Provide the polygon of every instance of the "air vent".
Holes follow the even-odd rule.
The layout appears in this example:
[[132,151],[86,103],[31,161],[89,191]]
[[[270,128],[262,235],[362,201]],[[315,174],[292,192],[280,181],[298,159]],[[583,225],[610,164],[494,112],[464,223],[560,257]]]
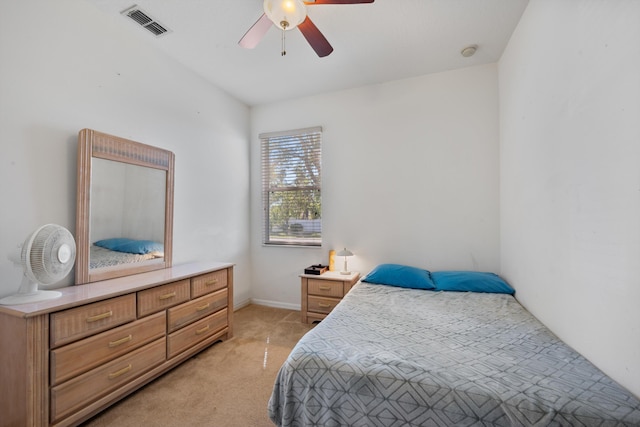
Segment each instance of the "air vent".
[[149,14],[143,11],[136,5],[134,5],[120,13],[130,18],[138,24],[152,33],[157,37],[158,37],[166,33],[171,32],[167,27],[161,24],[150,16]]

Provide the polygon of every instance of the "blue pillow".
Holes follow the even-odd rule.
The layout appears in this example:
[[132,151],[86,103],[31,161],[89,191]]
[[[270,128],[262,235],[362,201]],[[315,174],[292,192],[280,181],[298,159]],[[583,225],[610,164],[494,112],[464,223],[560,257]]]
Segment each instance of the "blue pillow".
[[133,241],[133,239],[127,238],[108,238],[110,239],[105,239],[94,242],[94,245],[108,249],[112,250],[116,250],[114,248],[120,245],[128,243]]
[[439,271],[437,272],[432,272],[431,275],[435,284],[435,290],[450,291],[462,291],[475,292],[496,293],[515,294],[515,290],[500,277],[493,273],[485,272],[463,271]]
[[112,250],[122,252],[137,254],[152,254],[162,256],[164,252],[163,244],[149,240],[132,240],[132,241],[123,243],[115,246]]
[[414,267],[396,264],[381,264],[374,268],[362,281],[364,282],[417,289],[425,289],[430,290],[436,288],[428,270],[421,269]]

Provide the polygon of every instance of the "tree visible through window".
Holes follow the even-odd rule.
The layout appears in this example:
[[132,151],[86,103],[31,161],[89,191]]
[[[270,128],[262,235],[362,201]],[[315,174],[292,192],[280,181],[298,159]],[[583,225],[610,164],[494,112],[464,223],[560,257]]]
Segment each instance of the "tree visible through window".
[[270,245],[293,245],[320,246],[322,233],[321,216],[321,127],[282,132],[261,134],[263,201],[263,243]]

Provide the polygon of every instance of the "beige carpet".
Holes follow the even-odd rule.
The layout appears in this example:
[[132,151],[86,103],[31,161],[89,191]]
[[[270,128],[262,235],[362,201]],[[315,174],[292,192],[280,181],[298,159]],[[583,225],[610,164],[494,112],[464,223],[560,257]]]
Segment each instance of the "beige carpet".
[[254,305],[250,305],[234,312],[234,337],[230,340],[215,344],[85,423],[84,427],[138,427],[147,426],[168,427],[189,426],[226,427],[273,426],[267,415],[267,404],[277,372],[295,344],[313,326],[300,323],[300,312]]

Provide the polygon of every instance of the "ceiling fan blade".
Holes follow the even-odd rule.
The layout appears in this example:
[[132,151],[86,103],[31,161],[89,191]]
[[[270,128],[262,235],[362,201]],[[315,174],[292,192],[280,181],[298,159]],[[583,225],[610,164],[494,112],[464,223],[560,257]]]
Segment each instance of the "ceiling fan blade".
[[256,22],[245,34],[238,43],[241,47],[249,49],[255,48],[273,24],[271,20],[263,13],[262,15]]
[[298,26],[303,35],[319,57],[324,57],[330,54],[333,50],[333,48],[324,36],[307,15],[304,21],[300,24]]
[[306,5],[323,4],[355,4],[372,3],[375,1],[373,0],[309,0],[304,2]]

